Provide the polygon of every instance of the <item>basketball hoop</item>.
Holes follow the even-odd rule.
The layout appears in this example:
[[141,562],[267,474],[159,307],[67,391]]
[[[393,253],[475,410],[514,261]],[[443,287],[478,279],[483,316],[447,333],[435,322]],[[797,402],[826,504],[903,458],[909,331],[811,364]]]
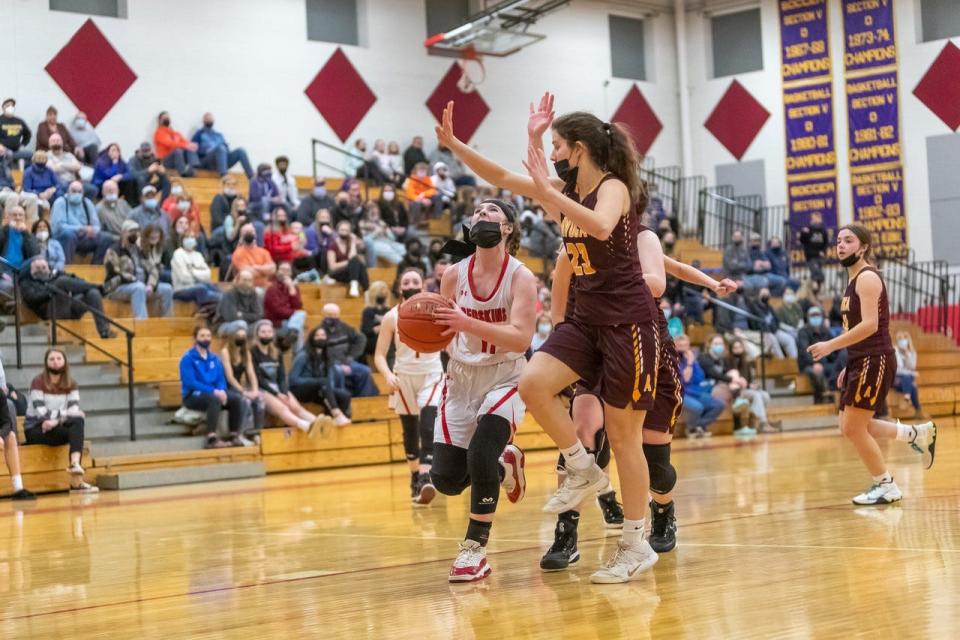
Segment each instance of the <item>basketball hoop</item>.
[[468,45],[462,50],[459,62],[461,69],[461,75],[457,83],[458,89],[464,93],[471,93],[475,91],[477,86],[485,80],[486,71],[481,56],[473,45]]

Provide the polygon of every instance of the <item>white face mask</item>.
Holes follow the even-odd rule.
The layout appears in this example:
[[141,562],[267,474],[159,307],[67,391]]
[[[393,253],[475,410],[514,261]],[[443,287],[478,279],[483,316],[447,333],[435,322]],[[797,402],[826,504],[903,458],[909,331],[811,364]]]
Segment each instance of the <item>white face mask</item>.
[[8,105],[8,106],[4,108],[4,114],[9,117],[13,116],[15,112],[15,110],[14,106],[10,105]]
[[171,188],[171,194],[175,195],[179,195],[182,194],[183,190],[182,186],[176,185]]
[[783,302],[787,304],[792,304],[796,302],[796,296],[793,294],[788,294],[790,293],[783,295]]
[[395,193],[391,191],[386,191],[382,193],[383,200],[388,201],[388,202],[394,200],[395,197]]
[[82,118],[78,118],[75,120],[75,124],[78,129],[83,129],[86,127],[87,121]]
[[538,325],[538,329],[539,333],[544,335],[549,333],[551,329],[551,325],[549,324],[543,323]]
[[49,238],[49,232],[45,230],[41,231],[38,231],[36,235],[37,239],[41,241],[42,242],[46,242]]
[[905,350],[909,347],[909,342],[906,338],[902,338],[897,340],[897,344],[898,346],[901,350]]
[[119,197],[118,194],[114,194],[110,193],[112,194],[105,194],[104,199],[108,202],[112,203],[117,201]]

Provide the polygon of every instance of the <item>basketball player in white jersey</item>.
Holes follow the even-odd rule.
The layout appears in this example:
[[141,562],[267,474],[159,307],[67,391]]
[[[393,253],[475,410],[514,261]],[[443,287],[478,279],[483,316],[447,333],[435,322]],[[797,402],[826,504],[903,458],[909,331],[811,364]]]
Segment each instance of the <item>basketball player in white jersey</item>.
[[435,428],[433,465],[431,471],[433,485],[444,495],[458,495],[469,486],[471,490],[469,523],[464,541],[448,575],[451,582],[467,582],[484,578],[491,570],[486,560],[486,546],[498,500],[501,483],[510,502],[518,502],[524,495],[523,452],[510,442],[526,411],[516,388],[535,329],[537,294],[535,276],[511,254],[518,247],[520,231],[513,206],[498,200],[485,200],[476,207],[468,237],[476,249],[472,256],[447,269],[441,281],[441,295],[456,304],[435,311],[435,321],[448,327],[446,334],[457,332],[448,349],[450,357]]
[[[411,474],[411,497],[414,505],[429,505],[437,492],[429,479],[433,452],[433,435],[441,389],[443,369],[439,353],[419,353],[400,341],[397,330],[399,309],[399,303],[382,318],[374,358],[376,368],[384,377],[392,393],[391,402],[401,421],[405,454]],[[406,300],[423,291],[423,275],[417,268],[409,268],[401,274],[400,287],[402,298]],[[392,371],[386,359],[392,341],[395,346],[395,359]]]

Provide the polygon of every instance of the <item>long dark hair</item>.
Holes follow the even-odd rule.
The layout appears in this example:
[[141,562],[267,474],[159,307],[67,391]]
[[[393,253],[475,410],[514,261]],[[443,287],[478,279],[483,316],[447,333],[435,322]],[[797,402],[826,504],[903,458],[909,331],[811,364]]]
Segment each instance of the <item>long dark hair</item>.
[[873,244],[871,232],[867,227],[860,223],[854,222],[843,226],[837,231],[847,230],[854,234],[859,241],[862,247],[867,247],[862,257],[867,263],[874,264],[873,251]]
[[582,143],[597,166],[611,173],[626,184],[632,202],[641,208],[646,206],[646,189],[639,176],[639,156],[629,132],[623,124],[604,122],[594,115],[586,112],[573,112],[559,117],[553,122],[552,129],[572,147],[577,142]]
[[[74,389],[76,385],[70,374],[70,369],[68,360],[64,351],[58,348],[51,347],[46,350],[43,360],[44,366],[42,374],[43,382],[46,389],[68,392]],[[58,383],[54,384],[51,379],[47,363],[49,355],[54,352],[58,353],[63,357],[64,363],[63,369]]]

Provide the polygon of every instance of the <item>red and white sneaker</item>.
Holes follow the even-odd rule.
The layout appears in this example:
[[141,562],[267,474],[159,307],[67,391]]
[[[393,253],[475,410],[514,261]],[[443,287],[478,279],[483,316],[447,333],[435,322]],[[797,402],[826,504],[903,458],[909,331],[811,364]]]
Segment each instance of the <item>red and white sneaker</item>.
[[459,544],[460,551],[449,571],[449,582],[468,582],[480,580],[490,574],[491,568],[487,562],[485,548],[475,541],[465,540]]
[[510,503],[518,503],[525,494],[526,483],[524,470],[525,458],[523,451],[514,444],[507,444],[499,460],[504,470],[504,477],[501,484]]

